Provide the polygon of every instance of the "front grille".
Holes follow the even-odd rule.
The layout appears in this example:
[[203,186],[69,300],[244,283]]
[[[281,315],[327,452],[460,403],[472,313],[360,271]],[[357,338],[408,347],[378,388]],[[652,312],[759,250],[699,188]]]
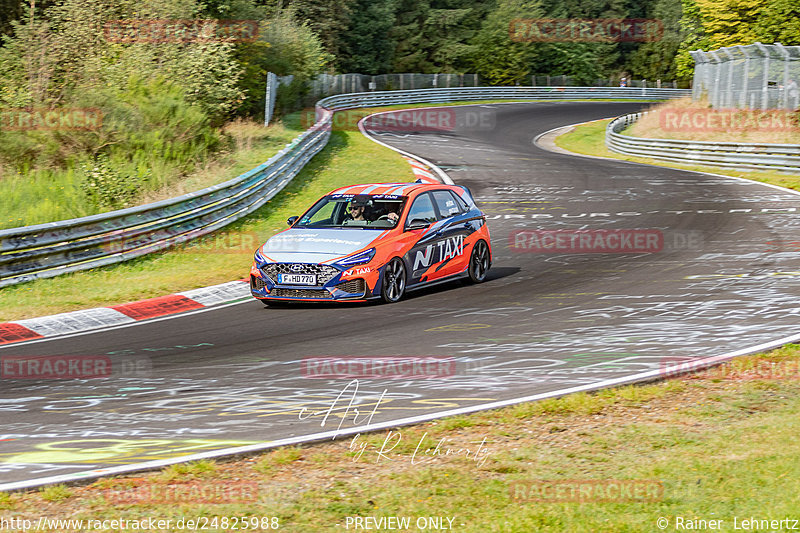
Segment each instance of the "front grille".
[[302,289],[297,289],[275,288],[270,294],[271,296],[281,298],[319,298],[326,299],[331,297],[330,293],[326,290]]
[[265,284],[264,280],[258,277],[251,275],[250,278],[250,283],[251,289],[256,290],[260,290],[264,289],[265,285]]
[[335,286],[336,289],[339,289],[348,293],[359,294],[364,294],[366,291],[366,286],[365,279],[356,279],[350,280],[340,283]]
[[272,263],[267,265],[262,269],[267,276],[275,283],[277,284],[278,274],[309,274],[317,276],[317,286],[322,286],[338,274],[340,270],[332,266],[312,263]]

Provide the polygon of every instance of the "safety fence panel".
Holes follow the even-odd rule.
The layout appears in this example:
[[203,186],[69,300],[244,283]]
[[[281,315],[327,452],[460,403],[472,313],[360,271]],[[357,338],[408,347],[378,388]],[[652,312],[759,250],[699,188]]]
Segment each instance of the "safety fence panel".
[[690,52],[695,61],[695,68],[693,84],[693,100],[698,101],[706,98],[714,108],[786,109],[793,110],[800,108],[800,91],[797,86],[800,81],[800,46],[785,46],[779,43],[772,45],[756,43],[747,46],[739,45],[706,52],[699,50]]

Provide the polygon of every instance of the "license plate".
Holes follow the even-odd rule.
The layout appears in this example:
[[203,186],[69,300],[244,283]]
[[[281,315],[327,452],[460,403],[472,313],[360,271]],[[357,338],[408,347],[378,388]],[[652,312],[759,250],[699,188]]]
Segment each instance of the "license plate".
[[282,284],[303,285],[316,285],[316,275],[296,274],[279,274],[278,278],[278,283]]

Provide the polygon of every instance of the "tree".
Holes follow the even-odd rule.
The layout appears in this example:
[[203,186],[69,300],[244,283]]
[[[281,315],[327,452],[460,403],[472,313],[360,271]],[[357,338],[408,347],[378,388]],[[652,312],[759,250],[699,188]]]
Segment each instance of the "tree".
[[662,79],[667,80],[676,79],[676,65],[675,58],[681,43],[686,38],[686,30],[681,24],[683,9],[680,0],[657,0],[651,13],[647,13],[647,17],[661,21],[663,28],[663,37],[657,41],[644,43],[635,50],[628,62],[632,76],[652,80]]
[[244,43],[237,48],[236,56],[243,70],[240,86],[247,96],[238,112],[252,116],[264,113],[264,95],[267,72],[271,72],[281,76],[293,75],[299,83],[307,80],[323,71],[332,58],[324,49],[321,41],[306,23],[298,23],[293,12],[286,10],[277,12],[271,19],[262,22],[258,40],[251,43]]
[[393,59],[392,71],[400,73],[409,72],[429,72],[434,67],[427,54],[426,43],[422,30],[429,15],[430,7],[430,0],[399,0],[395,16],[395,24],[391,31],[391,36],[395,44]]
[[339,58],[338,67],[341,71],[374,75],[386,73],[391,69],[394,49],[394,41],[391,34],[391,30],[394,25],[395,17],[396,0],[356,0],[347,33],[343,38],[343,56]]
[[760,39],[756,31],[759,20],[767,4],[767,0],[695,0],[700,11],[704,32],[708,35],[714,47],[722,47],[740,44],[750,44]]
[[23,11],[23,5],[22,0],[0,0],[0,35],[10,35],[13,31],[11,22],[19,20],[22,15]]
[[317,36],[321,41],[325,51],[334,58],[334,67],[339,58],[343,58],[346,54],[344,47],[348,31],[352,24],[351,16],[356,4],[355,0],[293,0],[291,4],[295,18],[300,24],[305,23]]
[[761,41],[766,43],[779,42],[785,45],[800,45],[800,4],[795,0],[769,0],[755,25],[754,31]]
[[491,12],[473,41],[474,47],[472,65],[475,70],[484,80],[493,85],[512,85],[526,81],[536,60],[540,44],[522,41],[511,33],[512,21],[520,19],[534,19],[543,17],[543,9],[539,0],[501,0],[497,8]]
[[483,23],[496,4],[495,0],[399,0],[396,16],[396,23],[391,33],[396,43],[393,67],[395,72],[453,73],[471,71],[475,48],[474,40]]
[[710,50],[737,45],[748,45],[757,42],[771,43],[776,41],[788,45],[800,45],[800,7],[795,0],[750,0],[746,2],[739,0],[683,0],[683,15],[681,23],[686,33],[685,37],[679,48],[676,60],[678,76],[683,79],[691,79],[694,68],[694,62],[688,52],[698,49]]

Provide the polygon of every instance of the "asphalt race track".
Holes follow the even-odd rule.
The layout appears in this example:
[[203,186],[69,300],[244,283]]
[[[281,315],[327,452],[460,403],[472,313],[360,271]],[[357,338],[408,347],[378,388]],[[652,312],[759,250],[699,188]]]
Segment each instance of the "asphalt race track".
[[[123,369],[110,378],[78,381],[3,380],[1,399],[0,483],[65,475],[340,430],[343,440],[366,423],[377,424],[577,387],[598,387],[605,382],[701,358],[745,350],[800,334],[800,195],[753,182],[622,162],[583,158],[543,151],[531,142],[538,134],[559,126],[637,111],[643,104],[552,102],[454,107],[456,128],[418,133],[380,133],[376,138],[439,164],[457,183],[469,186],[489,219],[495,260],[487,283],[469,287],[457,282],[414,293],[396,305],[294,306],[270,309],[251,301],[105,331],[1,347],[0,355],[110,355]],[[422,379],[318,379],[309,374],[304,357],[427,356],[455,358],[445,372]],[[542,253],[530,247],[532,230],[622,230],[634,229],[661,236],[659,250],[618,253]]]

